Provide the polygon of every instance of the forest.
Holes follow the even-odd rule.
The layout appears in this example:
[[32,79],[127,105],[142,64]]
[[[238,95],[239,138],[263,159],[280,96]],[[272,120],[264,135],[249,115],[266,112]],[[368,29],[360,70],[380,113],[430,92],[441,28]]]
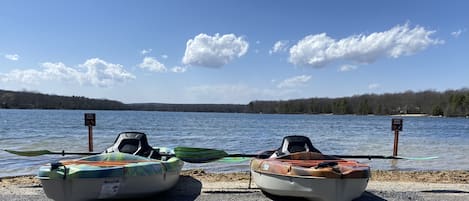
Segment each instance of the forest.
[[24,91],[18,92],[12,91],[0,90],[0,108],[23,109],[74,109],[93,110],[97,109],[102,110],[119,110],[128,109],[126,105],[120,102],[111,100],[101,99],[93,99],[80,96],[66,96],[50,95],[42,94],[38,92],[32,92]]
[[157,111],[198,112],[254,113],[279,114],[333,114],[342,115],[346,114],[363,115],[385,115],[408,114],[423,114],[436,116],[459,117],[469,116],[469,89],[464,88],[457,90],[449,90],[442,92],[434,91],[430,90],[418,92],[408,91],[400,93],[370,94],[358,95],[350,97],[332,98],[314,98],[274,101],[253,101],[246,105],[240,104],[177,104],[155,103],[140,103],[126,104],[118,101],[103,99],[93,99],[80,96],[68,96],[50,95],[33,92],[22,91],[20,92],[0,90],[0,108],[11,109],[71,109],[94,110],[134,110]]
[[419,92],[408,91],[401,93],[371,94],[359,95],[350,97],[336,98],[316,98],[302,99],[283,101],[253,101],[248,104],[248,111],[256,113],[271,113],[294,114],[298,113],[305,114],[344,114],[367,115],[385,115],[408,114],[425,114],[435,116],[445,116],[450,117],[465,116],[469,116],[469,89],[464,88],[459,90],[448,90],[444,92],[439,92],[430,90]]
[[228,104],[175,104],[153,103],[141,103],[125,104],[118,101],[103,99],[93,99],[80,96],[63,96],[42,94],[37,92],[32,92],[24,91],[18,92],[12,91],[0,90],[0,108],[9,109],[70,109],[93,110],[131,110],[154,111],[166,111],[189,112],[224,112],[228,113],[241,112],[246,112],[246,105]]

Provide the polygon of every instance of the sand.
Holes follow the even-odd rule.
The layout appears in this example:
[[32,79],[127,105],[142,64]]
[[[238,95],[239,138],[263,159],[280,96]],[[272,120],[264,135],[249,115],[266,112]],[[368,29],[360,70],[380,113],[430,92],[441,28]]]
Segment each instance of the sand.
[[[469,200],[469,170],[435,171],[382,171],[378,170],[372,172],[372,177],[368,185],[367,190],[358,201],[374,200],[459,200],[457,201]],[[208,173],[203,170],[197,169],[195,170],[187,170],[182,172],[180,181],[176,187],[167,193],[158,196],[156,200],[198,200],[206,201],[209,200],[273,200],[261,193],[254,183],[251,184],[251,189],[248,189],[249,183],[249,172],[225,173]],[[48,200],[42,190],[39,180],[32,176],[19,176],[19,177],[0,178],[0,200],[39,200],[44,201]],[[155,200],[151,198],[147,200]]]
[[[371,181],[390,182],[412,182],[429,183],[452,184],[469,184],[469,170],[436,171],[387,171],[377,170],[372,172]],[[228,182],[245,181],[249,181],[249,172],[221,173],[208,173],[201,169],[196,169],[194,170],[186,170],[181,173],[181,175],[191,177],[200,181],[203,183]],[[0,187],[4,187],[12,185],[27,186],[40,186],[40,181],[34,177],[36,176],[18,176],[16,177],[8,177],[0,178]]]

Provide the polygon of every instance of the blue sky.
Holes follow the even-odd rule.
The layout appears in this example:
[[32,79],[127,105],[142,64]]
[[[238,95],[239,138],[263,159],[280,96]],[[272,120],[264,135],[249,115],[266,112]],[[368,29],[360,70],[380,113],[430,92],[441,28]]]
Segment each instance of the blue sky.
[[469,1],[410,1],[406,0],[388,1],[214,1],[109,1],[0,1],[0,89],[36,91],[49,94],[81,96],[119,100],[126,103],[147,102],[174,103],[233,103],[246,104],[253,100],[281,100],[316,97],[340,97],[371,93],[377,94],[412,91],[458,89],[469,86]]

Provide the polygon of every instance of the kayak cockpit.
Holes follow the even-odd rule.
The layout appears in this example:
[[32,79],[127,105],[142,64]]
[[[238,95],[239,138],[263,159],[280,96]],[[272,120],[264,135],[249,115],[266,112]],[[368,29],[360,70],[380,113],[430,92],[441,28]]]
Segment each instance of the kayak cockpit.
[[294,153],[301,152],[309,152],[318,153],[320,154],[321,152],[313,146],[309,138],[308,138],[304,136],[295,135],[291,136],[287,136],[283,138],[281,146],[271,154],[270,158],[276,158],[280,157]]
[[160,148],[150,146],[147,139],[146,134],[139,132],[121,132],[117,137],[112,146],[106,149],[104,153],[111,153],[115,152],[126,153],[143,157],[159,160],[167,160],[173,156],[173,154],[169,153],[165,150],[160,150]]

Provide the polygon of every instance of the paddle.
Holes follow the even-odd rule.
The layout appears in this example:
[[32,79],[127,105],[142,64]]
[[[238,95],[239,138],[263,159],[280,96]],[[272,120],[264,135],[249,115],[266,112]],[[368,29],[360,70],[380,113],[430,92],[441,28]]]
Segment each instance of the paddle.
[[[205,163],[219,160],[228,157],[224,162],[233,162],[246,161],[242,158],[251,157],[257,157],[261,155],[257,154],[229,154],[222,150],[204,148],[184,147],[177,147],[174,149],[175,155],[169,154],[164,156],[175,156],[186,162],[193,163]],[[341,158],[366,159],[394,159],[417,160],[429,160],[438,158],[437,156],[427,157],[408,157],[398,156],[370,155],[329,155],[329,156]],[[58,155],[94,155],[100,153],[84,152],[54,152],[47,150],[25,151],[3,150],[16,155],[25,156],[30,156],[51,155],[49,154]]]
[[365,159],[370,159],[368,160],[375,159],[397,159],[414,160],[426,160],[437,159],[438,157],[439,156],[423,157],[411,157],[397,156],[393,156],[375,155],[330,155],[332,156],[340,158],[344,158]]
[[100,153],[86,152],[65,152],[64,150],[61,152],[54,152],[47,150],[26,151],[24,151],[6,150],[3,150],[9,153],[21,156],[28,156],[28,157],[44,155],[63,155],[61,156],[68,155],[95,155]]
[[[411,157],[395,156],[397,157],[392,156],[372,155],[327,155],[330,156],[341,158],[362,159],[367,159],[371,160],[372,159],[395,159],[414,160],[428,160],[435,159],[439,158],[437,156],[425,157]],[[241,157],[226,157],[219,160],[217,160],[217,162],[221,162],[234,163],[242,162],[250,160],[251,159],[247,157],[243,157],[239,156]]]
[[[204,148],[182,147],[176,147],[174,150],[177,157],[185,161],[189,161],[193,163],[201,163],[214,161],[222,159],[226,162],[233,162],[246,160],[241,158],[252,157],[257,157],[261,155],[257,154],[229,154],[222,150],[210,149]],[[327,156],[342,158],[365,159],[394,159],[417,160],[429,160],[438,158],[437,156],[425,157],[413,157],[395,156],[373,155],[329,155]],[[226,160],[222,158],[226,158],[226,157],[228,157]]]
[[222,150],[204,148],[186,147],[176,147],[175,149],[174,147],[175,156],[179,158],[184,161],[192,163],[203,163],[215,161],[222,159],[226,157],[256,157],[259,155],[255,154],[229,154]]
[[[422,157],[413,157],[395,156],[397,157],[392,156],[372,155],[327,155],[330,156],[341,158],[356,159],[369,159],[367,160],[376,159],[394,159],[413,160],[430,160],[439,158],[438,156]],[[226,158],[219,159],[218,162],[226,162],[230,163],[243,162],[251,159],[244,157],[226,157]]]
[[[21,156],[25,156],[30,157],[45,155],[63,155],[61,156],[68,155],[96,155],[101,153],[95,152],[66,152],[63,150],[60,152],[55,152],[47,150],[41,150],[25,151],[7,150],[3,150],[9,153]],[[173,154],[161,154],[164,156],[176,156]]]
[[[259,156],[254,154],[227,154],[225,151],[221,150],[203,148],[183,147],[176,147],[174,150],[175,154],[161,154],[164,156],[175,156],[186,162],[193,163],[205,163],[214,161],[222,159],[226,157],[230,157],[231,159],[227,158],[227,160],[225,161],[238,162],[246,159],[239,159],[245,157],[254,157]],[[3,150],[9,153],[21,156],[31,157],[45,155],[94,155],[101,153],[85,152],[67,152],[63,151],[59,152],[55,152],[47,150],[20,151],[12,150]]]

